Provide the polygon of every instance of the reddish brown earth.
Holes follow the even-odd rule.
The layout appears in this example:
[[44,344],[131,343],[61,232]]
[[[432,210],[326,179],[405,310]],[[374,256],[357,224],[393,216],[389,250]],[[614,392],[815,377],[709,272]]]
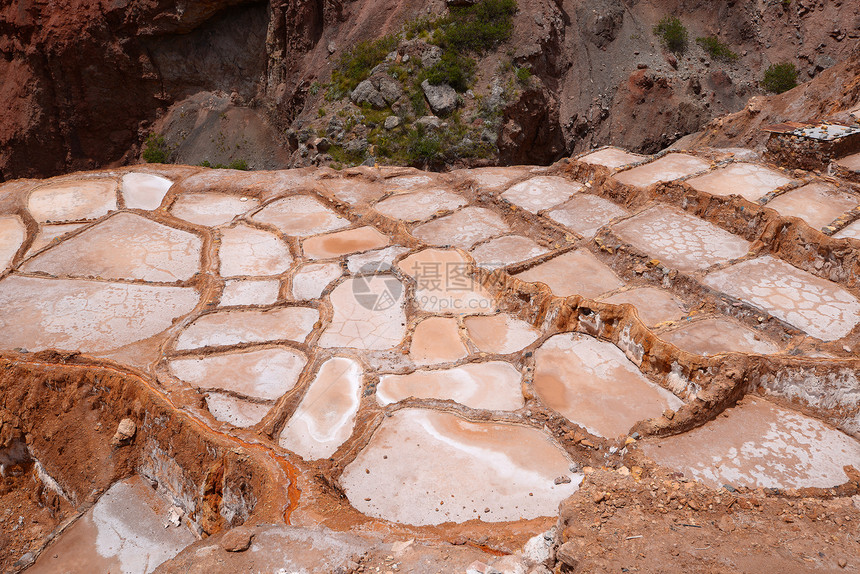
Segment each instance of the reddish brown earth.
[[[168,117],[201,114],[209,97],[230,102],[214,113],[225,115],[226,127],[214,121],[196,129],[177,160],[218,162],[231,151],[254,168],[286,166],[286,154],[293,151],[282,130],[315,119],[323,93],[312,94],[312,83],[327,81],[332,63],[353,43],[397,31],[404,22],[427,12],[442,13],[444,2],[346,2],[293,0],[281,3],[240,0],[106,2],[74,0],[66,3],[8,2],[0,11],[0,95],[8,106],[0,121],[0,179],[53,174],[133,161],[153,124],[171,105],[180,104]],[[803,81],[845,57],[858,40],[858,15],[851,2],[798,1],[787,4],[652,0],[627,4],[617,0],[595,2],[522,0],[512,40],[480,61],[476,93],[486,92],[500,60],[511,56],[515,65],[531,65],[535,82],[505,107],[498,160],[503,163],[550,162],[569,152],[609,143],[652,153],[706,124],[709,119],[742,108],[750,96],[761,93],[757,83],[768,64],[785,60],[797,63]],[[690,32],[691,48],[682,58],[665,54],[650,30],[664,14],[680,14]],[[711,62],[692,39],[716,33],[742,58],[732,65]],[[170,144],[179,148],[189,131],[180,125],[170,129],[160,122],[157,128],[172,133]]]

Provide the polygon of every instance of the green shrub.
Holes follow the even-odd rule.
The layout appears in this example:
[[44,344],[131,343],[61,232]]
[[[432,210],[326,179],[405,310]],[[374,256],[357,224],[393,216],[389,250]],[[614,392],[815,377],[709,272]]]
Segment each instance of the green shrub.
[[530,68],[527,66],[516,68],[515,74],[518,81],[522,84],[527,84],[532,75]]
[[510,38],[513,30],[513,17],[517,10],[516,0],[484,0],[471,6],[451,7],[449,16],[439,20],[439,33],[436,42],[442,49],[460,52],[484,52],[493,48]]
[[407,155],[409,163],[430,163],[436,161],[441,157],[442,145],[438,136],[432,133],[423,126],[419,125],[408,133],[407,150]]
[[437,85],[445,83],[449,85],[459,92],[465,92],[469,87],[474,76],[476,64],[474,59],[452,51],[444,51],[441,60],[423,72],[421,77],[428,80],[432,84]]
[[416,85],[413,89],[410,95],[410,100],[413,112],[418,117],[425,115],[427,107],[423,91],[420,87],[420,85]]
[[653,28],[653,32],[667,49],[678,54],[682,54],[686,51],[688,39],[688,32],[682,23],[677,17],[671,16],[666,16]]
[[388,54],[397,47],[398,39],[397,35],[387,35],[372,41],[360,42],[341,55],[332,74],[332,85],[339,93],[344,94],[354,89],[358,84],[369,76],[372,69],[383,61]]
[[709,37],[701,37],[696,39],[696,43],[700,46],[715,60],[730,62],[736,61],[740,56],[731,50],[727,45],[714,36]]
[[169,152],[164,136],[154,134],[150,134],[146,140],[144,149],[142,155],[143,159],[148,163],[167,163]]
[[785,92],[797,86],[798,71],[793,63],[772,64],[765,72],[761,85],[766,90],[778,94]]

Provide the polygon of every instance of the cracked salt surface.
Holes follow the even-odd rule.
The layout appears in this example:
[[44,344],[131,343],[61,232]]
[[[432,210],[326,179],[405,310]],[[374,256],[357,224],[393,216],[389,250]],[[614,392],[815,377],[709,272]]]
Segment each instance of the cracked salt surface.
[[294,275],[292,281],[292,295],[295,300],[310,300],[319,299],[322,293],[328,286],[331,283],[343,274],[342,267],[337,263],[321,263],[317,264],[307,264],[302,266]]
[[363,371],[360,364],[351,358],[335,357],[324,362],[298,407],[280,434],[279,441],[281,446],[295,452],[307,460],[314,460],[329,457],[349,438],[352,433],[360,401]]
[[559,176],[539,176],[514,185],[501,195],[502,198],[528,211],[535,213],[551,208],[564,202],[585,188],[582,184]]
[[220,193],[208,192],[204,193],[190,193],[179,196],[170,208],[171,215],[197,225],[214,227],[228,223],[236,217],[257,207],[259,203],[258,199]]
[[249,397],[266,400],[275,400],[294,387],[307,362],[305,357],[301,352],[287,348],[271,348],[245,352],[190,358],[175,358],[169,362],[169,369],[173,375],[197,388],[229,391]]
[[811,227],[819,229],[831,223],[841,215],[860,205],[860,197],[839,191],[833,186],[823,183],[812,183],[778,196],[766,204],[766,207],[774,209],[784,217],[797,217],[806,221]]
[[705,356],[734,352],[739,353],[774,354],[780,351],[779,347],[758,332],[733,321],[717,317],[683,324],[669,331],[663,332],[657,335],[662,339],[675,345],[683,351]]
[[26,228],[21,220],[18,216],[5,216],[0,218],[0,274],[11,264],[14,257],[26,238]]
[[195,234],[169,227],[132,213],[120,212],[31,258],[21,268],[29,272],[42,272],[55,276],[137,280],[160,282],[175,282],[189,279],[198,272],[200,265],[202,239]]
[[412,254],[398,262],[397,267],[405,274],[415,280],[416,285],[414,299],[419,309],[432,313],[462,315],[495,313],[495,303],[491,294],[472,276],[468,272],[468,262],[457,251],[431,248]]
[[419,365],[429,365],[456,361],[468,355],[468,350],[460,336],[459,329],[456,319],[445,317],[428,317],[420,322],[414,329],[409,354],[413,361]]
[[535,353],[534,388],[540,400],[547,406],[596,435],[611,438],[623,436],[639,421],[658,416],[667,408],[678,409],[684,403],[670,392],[649,381],[624,354],[621,350],[613,345],[583,334],[567,333],[553,336],[540,346]]
[[274,226],[285,235],[301,237],[334,231],[350,226],[350,220],[341,217],[335,212],[324,205],[318,200],[309,196],[294,196],[274,201],[252,216],[251,220]]
[[843,469],[844,464],[860,468],[860,443],[814,419],[778,406],[759,398],[747,398],[714,420],[683,434],[664,439],[645,441],[642,446],[643,450],[658,463],[681,471],[690,477],[715,487],[728,483],[734,486],[789,488],[813,487],[826,488],[845,483],[848,479]]
[[318,310],[302,307],[284,307],[270,310],[252,310],[220,311],[202,316],[189,325],[177,338],[176,350],[188,350],[213,346],[228,346],[246,343],[260,343],[283,340],[303,342],[319,319]]
[[254,403],[234,397],[220,393],[211,392],[206,395],[206,405],[211,414],[219,421],[227,423],[240,428],[246,428],[258,424],[270,410],[271,405]]
[[170,505],[139,477],[135,476],[112,485],[91,509],[78,520],[41,554],[33,566],[27,569],[28,573],[45,574],[61,572],[95,573],[100,572],[120,572],[130,574],[147,574],[154,571],[159,565],[175,556],[197,539],[185,526],[164,526]]
[[643,287],[620,292],[602,299],[606,303],[618,304],[627,303],[635,306],[640,319],[649,327],[653,327],[663,322],[676,320],[687,314],[682,303],[667,291],[651,287]]
[[30,195],[28,202],[28,209],[37,222],[66,222],[95,219],[117,209],[116,181],[105,179],[82,179],[80,180],[69,180],[49,184],[36,189]]
[[470,339],[480,351],[489,353],[506,354],[518,352],[534,342],[541,335],[540,331],[528,323],[504,313],[498,315],[488,316],[475,316],[465,317],[464,322]]
[[477,243],[511,231],[498,214],[488,209],[479,207],[468,207],[449,215],[445,216],[423,224],[413,230],[412,235],[422,241],[437,246],[453,246],[468,250]]
[[578,160],[586,163],[603,166],[612,169],[639,162],[647,158],[647,156],[632,153],[619,149],[609,147],[583,156]]
[[109,283],[94,281],[38,278],[10,276],[0,282],[0,347],[9,349],[24,348],[33,351],[51,348],[71,351],[98,352],[114,349],[151,337],[171,327],[175,318],[188,314],[198,304],[199,294],[193,288]]
[[393,348],[400,344],[406,333],[406,323],[404,290],[402,284],[394,275],[375,275],[366,277],[348,278],[332,290],[330,299],[334,315],[319,340],[319,346],[326,348],[338,347],[374,350],[383,350]]
[[274,234],[241,223],[233,227],[221,229],[221,240],[218,253],[220,262],[219,274],[223,277],[248,276],[269,276],[278,275],[288,270],[292,262],[292,258],[287,244]]
[[[508,521],[555,515],[559,502],[578,489],[583,476],[570,473],[568,456],[545,433],[532,428],[511,424],[469,422],[449,413],[410,408],[400,410],[385,418],[368,445],[345,469],[340,481],[352,505],[367,515],[412,525],[428,525],[477,519],[489,522]],[[570,475],[571,483],[555,485],[554,478]]]
[[474,409],[501,410],[516,410],[525,405],[520,386],[522,374],[509,363],[498,361],[474,363],[448,369],[419,370],[403,375],[382,375],[376,392],[377,402],[382,406],[398,402],[410,397],[421,398],[449,399]]
[[277,279],[235,279],[226,281],[220,300],[220,307],[231,306],[258,305],[266,306],[274,304],[278,298],[281,282]]
[[540,282],[546,284],[551,290],[553,295],[563,297],[577,295],[589,298],[594,298],[625,285],[609,267],[602,263],[586,249],[580,249],[575,251],[565,253],[517,274],[513,276],[527,282]]
[[756,201],[770,192],[775,190],[794,181],[778,172],[759,165],[746,163],[733,163],[703,175],[690,179],[686,182],[697,190],[721,196],[736,194],[752,202]]
[[525,261],[549,252],[547,248],[541,246],[531,239],[522,236],[512,235],[507,235],[490,240],[473,248],[471,254],[478,266],[489,269],[494,269]]
[[380,213],[401,220],[411,222],[426,220],[437,212],[454,210],[467,204],[466,199],[457,194],[440,189],[434,189],[393,195],[376,204],[374,209]]
[[628,215],[627,210],[608,200],[589,194],[580,194],[575,196],[569,201],[549,212],[547,216],[558,223],[569,228],[581,236],[588,238],[593,237],[600,228],[617,218]]
[[706,221],[675,209],[663,206],[655,206],[631,218],[613,225],[612,229],[620,238],[649,255],[657,258],[669,266],[684,272],[691,272],[746,255],[750,247],[749,242]]
[[860,302],[849,292],[835,283],[817,277],[768,255],[742,262],[710,274],[703,279],[706,285],[765,310],[772,315],[820,339],[827,341],[835,340],[845,336],[860,322]]
[[668,182],[700,172],[709,168],[710,164],[706,161],[696,157],[680,153],[669,153],[658,159],[653,161],[616,174],[611,177],[624,184],[642,187],[646,187],[659,182]]

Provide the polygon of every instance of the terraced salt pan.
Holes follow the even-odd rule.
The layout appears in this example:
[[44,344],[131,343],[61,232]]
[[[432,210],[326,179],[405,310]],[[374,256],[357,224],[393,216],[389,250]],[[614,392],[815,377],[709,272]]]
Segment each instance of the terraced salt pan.
[[418,226],[413,230],[412,235],[418,239],[432,245],[441,246],[453,246],[468,250],[477,243],[505,233],[510,231],[506,223],[494,212],[488,209],[477,207],[467,207],[462,210]]
[[352,206],[375,202],[385,194],[386,189],[383,185],[376,183],[369,183],[353,178],[345,178],[343,179],[334,179],[322,181],[322,184],[329,193],[338,199]]
[[456,250],[431,249],[420,251],[401,260],[397,265],[402,272],[415,280],[416,286],[414,297],[419,309],[432,313],[464,315],[494,313],[495,304],[491,295],[469,272],[469,263]]
[[622,239],[672,268],[689,273],[720,263],[746,255],[750,247],[749,242],[706,221],[669,207],[658,205],[638,215],[614,225],[612,229]]
[[578,194],[563,205],[549,212],[548,217],[586,238],[592,238],[599,228],[609,223],[613,219],[627,215],[629,212],[625,209],[608,200],[589,194]]
[[419,365],[429,365],[456,361],[468,355],[468,350],[459,335],[459,329],[456,319],[444,317],[428,317],[420,322],[414,329],[409,354],[413,361]]
[[292,284],[292,295],[295,300],[309,300],[318,299],[329,284],[341,276],[343,273],[342,267],[337,263],[321,263],[319,264],[307,264],[302,266],[293,277]]
[[792,182],[792,180],[778,172],[756,164],[742,163],[733,163],[706,174],[691,179],[686,182],[695,189],[715,195],[724,196],[735,194],[754,202],[772,191]]
[[221,193],[209,192],[205,193],[190,193],[179,196],[170,208],[171,215],[197,225],[214,227],[228,223],[236,217],[253,209],[259,205],[259,201],[254,198]]
[[85,223],[77,223],[73,224],[61,224],[49,225],[45,224],[41,225],[39,231],[35,237],[27,254],[28,257],[50,244],[56,239],[58,239],[86,225]]
[[26,228],[18,216],[5,216],[0,218],[0,273],[10,265],[13,259],[26,237]]
[[172,181],[166,178],[151,174],[132,172],[124,175],[121,181],[122,196],[126,207],[132,209],[154,210],[159,208],[166,194],[172,185]]
[[860,197],[837,190],[834,186],[824,183],[809,183],[799,188],[778,196],[766,204],[767,207],[774,209],[783,216],[800,218],[806,221],[813,228],[820,229],[860,204]]
[[349,278],[345,280],[332,290],[330,299],[334,315],[319,340],[319,347],[342,347],[373,350],[381,350],[393,348],[400,344],[406,334],[406,319],[404,307],[405,297],[402,283],[395,276],[388,274]]
[[294,414],[290,419],[280,435],[279,444],[308,460],[314,460],[330,457],[349,437],[352,433],[359,404],[362,385],[362,369],[359,363],[351,359],[339,357],[335,357],[324,362]]
[[506,354],[517,352],[531,344],[540,336],[541,332],[530,324],[505,313],[489,316],[475,316],[465,317],[464,322],[470,339],[480,351],[489,353]]
[[713,288],[765,310],[774,316],[824,341],[835,340],[845,336],[860,322],[860,302],[851,293],[834,283],[817,277],[770,256],[765,256],[742,262],[710,274],[703,279],[704,283]]
[[388,247],[357,254],[351,256],[347,258],[347,268],[349,272],[354,274],[363,273],[385,272],[392,269],[396,258],[408,252],[408,248],[397,245],[393,245]]
[[526,170],[515,168],[497,168],[492,167],[472,169],[468,171],[468,177],[472,179],[478,187],[486,191],[494,192],[506,189],[513,181],[522,177],[526,174]]
[[387,216],[409,222],[422,221],[441,211],[451,211],[468,204],[464,197],[441,189],[427,190],[393,195],[376,204],[375,210]]
[[[339,480],[354,508],[367,515],[412,525],[428,525],[477,519],[489,522],[509,521],[556,515],[559,502],[578,490],[582,475],[571,475],[567,455],[540,430],[516,425],[468,422],[450,413],[419,409],[402,409],[385,418],[368,445],[345,470]],[[554,479],[561,476],[571,476],[571,483],[555,485]]]
[[474,248],[471,253],[477,265],[484,268],[493,269],[504,267],[515,263],[519,263],[544,254],[550,250],[525,237],[514,235],[508,235],[493,239]]
[[610,169],[614,169],[642,161],[648,156],[631,153],[617,148],[608,147],[589,154],[580,158],[579,161],[594,165],[601,165]]
[[860,240],[860,219],[850,224],[835,234],[834,235],[835,238],[845,238],[856,239]]
[[220,305],[224,307],[229,306],[260,305],[265,306],[274,304],[278,298],[281,282],[277,279],[235,279],[226,281],[220,300]]
[[642,443],[643,451],[660,464],[683,472],[687,476],[717,488],[727,483],[733,486],[787,488],[816,487],[823,488],[832,487],[849,481],[842,467],[848,464],[860,469],[860,443],[844,434],[800,413],[782,408],[760,398],[746,398],[735,407],[729,409],[721,416],[703,426],[673,437]]
[[68,222],[95,219],[117,209],[116,181],[105,179],[88,179],[65,181],[46,185],[33,191],[28,200],[28,209],[33,217],[38,222]]
[[703,320],[687,323],[671,330],[659,334],[660,338],[673,344],[683,351],[699,355],[707,356],[730,352],[760,354],[764,355],[778,353],[780,348],[756,331],[733,321],[723,318],[708,318]]
[[389,238],[372,227],[364,226],[362,227],[311,237],[305,240],[302,245],[305,256],[311,259],[324,259],[338,257],[343,255],[375,249],[389,245]]
[[856,153],[840,159],[835,162],[838,165],[850,171],[860,172],[860,153]]
[[189,358],[175,358],[169,362],[169,370],[176,377],[199,389],[214,389],[236,393],[248,397],[265,400],[275,400],[294,387],[307,361],[303,354],[295,350],[287,348],[270,348],[244,352]]
[[510,202],[528,211],[535,213],[551,208],[564,202],[585,188],[582,184],[559,176],[538,176],[517,184],[508,189],[501,197]]
[[94,506],[59,536],[27,571],[39,574],[51,574],[71,572],[119,572],[133,574],[147,574],[153,571],[162,563],[174,557],[183,549],[198,539],[187,527],[166,525],[170,505],[137,475],[113,485],[105,492]]
[[342,217],[313,197],[307,196],[294,196],[274,201],[266,206],[251,218],[255,221],[274,226],[285,235],[301,237],[334,231],[350,226],[350,221]]
[[649,327],[653,327],[661,323],[678,319],[687,314],[682,304],[668,292],[661,289],[649,287],[644,287],[621,292],[602,299],[606,303],[619,304],[627,303],[635,306],[640,319]]
[[199,295],[193,288],[127,284],[115,284],[97,281],[56,279],[10,276],[0,282],[0,347],[9,349],[22,348],[34,351],[49,349],[89,352],[100,352],[115,349],[153,336],[171,327],[174,319],[190,313],[198,303]]
[[271,405],[254,403],[220,393],[207,393],[206,400],[207,408],[216,419],[240,428],[246,428],[258,424],[270,410]]
[[396,188],[409,189],[409,190],[431,185],[435,182],[435,178],[428,175],[407,175],[391,178],[386,181],[387,186]]
[[314,309],[302,307],[284,307],[270,310],[252,310],[220,311],[201,316],[188,326],[178,337],[176,345],[177,350],[188,350],[214,346],[228,346],[249,343],[260,343],[284,340],[303,342],[319,319],[319,313]]
[[550,337],[535,353],[534,388],[540,400],[547,406],[596,435],[611,438],[623,436],[639,421],[659,416],[668,408],[677,410],[683,403],[670,392],[649,381],[625,355],[622,351],[613,345],[583,334],[566,333]]
[[602,263],[588,251],[584,249],[565,253],[520,273],[514,276],[526,282],[540,282],[546,284],[555,296],[564,297],[574,295],[579,295],[589,298],[595,298],[605,293],[621,288],[624,284],[609,267]]
[[166,226],[132,213],[118,213],[33,257],[23,264],[22,269],[29,272],[43,272],[55,276],[90,277],[168,282],[189,280],[199,269],[202,245],[202,239],[195,234]]
[[220,263],[219,273],[223,277],[248,276],[269,276],[278,275],[289,269],[292,262],[292,258],[288,245],[275,234],[241,223],[233,227],[222,229],[218,254]]
[[681,153],[670,153],[656,160],[613,175],[612,177],[623,184],[641,187],[647,187],[659,182],[668,182],[706,170],[711,166],[708,162],[696,157]]
[[471,408],[493,410],[515,410],[525,405],[520,385],[522,374],[509,363],[498,361],[474,363],[448,369],[419,370],[403,375],[382,375],[376,391],[377,401],[382,407],[412,397],[423,399],[449,399]]

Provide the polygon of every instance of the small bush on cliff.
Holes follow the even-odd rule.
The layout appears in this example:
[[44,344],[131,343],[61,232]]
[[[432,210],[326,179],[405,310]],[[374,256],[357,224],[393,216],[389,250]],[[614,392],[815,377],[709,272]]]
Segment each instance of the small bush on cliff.
[[150,134],[146,140],[144,146],[145,146],[142,155],[143,159],[148,163],[167,163],[169,152],[164,136],[155,134]]
[[712,59],[727,62],[731,62],[736,61],[740,56],[731,50],[728,45],[724,43],[718,38],[714,36],[702,37],[696,39],[696,43],[704,49]]
[[766,71],[761,84],[765,90],[778,94],[785,92],[797,86],[798,71],[793,63],[772,64]]
[[457,92],[464,92],[468,90],[474,76],[476,64],[475,59],[450,51],[445,51],[438,62],[424,72],[421,77],[426,79],[432,84],[436,85],[443,84],[447,84],[454,88]]
[[398,36],[393,34],[384,36],[375,40],[360,42],[341,55],[332,74],[332,85],[340,95],[336,99],[354,89],[358,84],[369,76],[372,69],[385,60],[386,55],[396,48],[398,43]]
[[688,33],[686,28],[678,18],[673,16],[666,16],[653,28],[653,32],[660,40],[665,47],[674,53],[681,54],[686,51],[688,40]]
[[516,0],[484,0],[475,4],[450,8],[450,14],[439,21],[439,32],[436,38],[436,43],[445,50],[451,50],[459,52],[484,52],[494,48],[511,37],[513,29],[513,17],[517,10]]

